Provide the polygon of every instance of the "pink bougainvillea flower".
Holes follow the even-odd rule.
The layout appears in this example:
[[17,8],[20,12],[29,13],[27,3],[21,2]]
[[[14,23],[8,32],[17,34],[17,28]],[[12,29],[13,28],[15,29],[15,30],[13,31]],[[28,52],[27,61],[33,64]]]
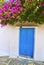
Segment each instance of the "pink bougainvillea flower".
[[16,13],[19,11],[16,9],[13,11]]
[[1,23],[1,27],[7,26],[7,24],[5,23]]
[[39,4],[42,6],[44,6],[44,3]]
[[9,14],[7,14],[3,17],[7,18],[11,15]]
[[3,10],[1,6],[0,9],[0,13],[3,13]]
[[24,9],[21,7],[20,10],[21,11]]
[[6,4],[5,2],[3,6],[7,6],[5,7],[9,6],[9,2],[6,2]]
[[4,18],[2,17],[2,13],[0,13],[0,19]]
[[24,9],[21,7],[19,7],[19,11],[22,11]]
[[1,20],[0,18],[0,22],[1,24]]
[[9,18],[6,19],[9,21],[11,21],[11,19]]
[[12,14],[12,18],[15,18],[14,13]]
[[17,13],[18,9],[16,7],[12,7],[12,8],[8,10],[12,13]]
[[44,14],[44,11],[42,11],[42,14]]
[[[20,0],[14,1],[16,0],[9,0],[9,2],[2,3],[4,4],[2,5],[4,6],[0,7],[0,19],[2,20],[1,25],[3,26],[8,25],[6,23],[12,22],[10,21],[14,19],[12,18],[17,18],[17,16],[21,13],[23,9],[20,4],[21,4]],[[6,20],[7,22],[3,22]],[[7,21],[7,20],[8,20],[9,21]]]
[[15,6],[11,8],[15,10],[17,8]]
[[11,7],[11,9],[9,9],[9,12],[14,13],[14,11]]
[[16,13],[20,14],[22,12],[19,11]]
[[9,7],[9,4],[7,3],[6,2],[3,6],[4,12],[6,10],[7,11]]
[[3,18],[1,14],[0,17],[1,20]]
[[9,0],[10,2],[14,2],[14,0]]
[[13,15],[12,18],[15,18]]
[[13,12],[17,12],[17,8],[16,7],[12,7]]
[[14,13],[18,13],[19,12],[20,13],[23,9],[23,8],[19,6],[16,6],[12,8],[14,12]]
[[18,1],[14,4],[17,6],[21,5],[20,4],[20,1]]
[[1,13],[0,13],[1,16],[3,14]]
[[4,1],[3,6],[6,6],[7,4],[8,7],[12,5],[13,4],[9,1],[10,2],[5,2]]

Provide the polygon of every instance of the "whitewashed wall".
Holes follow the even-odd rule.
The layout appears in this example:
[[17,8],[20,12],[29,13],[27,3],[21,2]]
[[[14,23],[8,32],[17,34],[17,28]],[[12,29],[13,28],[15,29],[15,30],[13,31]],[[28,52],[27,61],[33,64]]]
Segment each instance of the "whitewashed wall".
[[[15,57],[19,56],[19,27],[8,26],[5,26],[1,28],[0,26],[0,56],[7,55],[11,57]],[[34,59],[40,61],[44,60],[44,28],[40,27],[37,28],[36,26],[35,31],[35,40],[34,53]]]
[[9,46],[10,40],[9,42],[9,37],[8,30],[9,32],[8,27],[4,26],[6,27],[2,27],[2,29],[0,26],[0,55],[9,55]]
[[10,39],[9,37],[10,41],[10,57],[12,57],[17,58],[15,57],[19,56],[19,27],[10,27],[9,32]]
[[39,27],[35,29],[35,52],[34,55],[35,53],[34,57],[36,61],[37,60],[44,61],[44,28],[43,27]]
[[18,49],[19,45],[18,47],[19,43],[18,45],[19,41],[19,28],[18,27],[8,26],[3,26],[5,27],[0,27],[0,56],[7,55],[11,57],[17,57],[19,53],[18,51],[20,51]]

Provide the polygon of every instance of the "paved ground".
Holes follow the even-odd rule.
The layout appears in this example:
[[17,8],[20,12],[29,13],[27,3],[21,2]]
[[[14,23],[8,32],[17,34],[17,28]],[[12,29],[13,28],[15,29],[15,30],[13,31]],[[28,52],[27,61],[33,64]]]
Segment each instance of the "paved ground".
[[17,58],[16,59],[14,58],[9,58],[8,56],[4,56],[2,57],[1,55],[0,60],[0,65],[44,65],[44,63],[35,61],[34,60],[30,60],[24,59],[26,60]]

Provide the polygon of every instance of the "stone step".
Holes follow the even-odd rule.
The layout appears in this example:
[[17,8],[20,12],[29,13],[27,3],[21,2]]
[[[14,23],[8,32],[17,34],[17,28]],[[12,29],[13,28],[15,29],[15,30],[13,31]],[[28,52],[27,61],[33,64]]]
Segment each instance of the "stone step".
[[44,63],[36,61],[24,59],[14,58],[9,58],[9,56],[0,56],[0,65],[44,65]]
[[9,65],[9,62],[12,60],[8,57],[10,56],[0,56],[0,65]]
[[9,56],[0,56],[0,62],[4,62],[8,60]]

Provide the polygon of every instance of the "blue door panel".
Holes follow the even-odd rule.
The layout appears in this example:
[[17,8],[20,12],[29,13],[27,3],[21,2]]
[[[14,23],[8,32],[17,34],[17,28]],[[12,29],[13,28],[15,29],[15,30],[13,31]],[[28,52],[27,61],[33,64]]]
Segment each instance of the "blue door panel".
[[34,28],[20,28],[20,35],[19,48],[19,53],[20,55],[24,55],[33,57],[34,51]]

